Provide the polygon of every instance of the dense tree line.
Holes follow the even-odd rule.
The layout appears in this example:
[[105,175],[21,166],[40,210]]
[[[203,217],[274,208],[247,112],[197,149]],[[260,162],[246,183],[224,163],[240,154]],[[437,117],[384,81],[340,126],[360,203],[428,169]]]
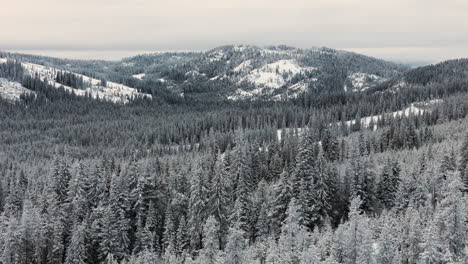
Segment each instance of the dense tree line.
[[[202,104],[192,99],[169,102],[159,98],[152,101],[137,100],[127,105],[119,105],[74,95],[53,87],[33,76],[25,76],[20,64],[11,61],[0,65],[0,76],[21,82],[25,87],[36,92],[37,97],[25,97],[18,105],[0,100],[0,263],[327,263],[463,263],[467,261],[467,203],[466,192],[468,185],[468,108],[466,90],[461,81],[420,86],[393,94],[377,90],[359,94],[323,94],[315,99],[317,104],[294,102],[207,102]],[[420,106],[424,113],[404,115],[383,114],[429,99],[440,99],[434,103]],[[380,114],[376,122],[364,123],[366,116]]]
[[73,73],[60,71],[56,73],[55,81],[66,86],[71,87],[77,89],[83,89],[85,88],[85,84],[82,76],[79,76]]

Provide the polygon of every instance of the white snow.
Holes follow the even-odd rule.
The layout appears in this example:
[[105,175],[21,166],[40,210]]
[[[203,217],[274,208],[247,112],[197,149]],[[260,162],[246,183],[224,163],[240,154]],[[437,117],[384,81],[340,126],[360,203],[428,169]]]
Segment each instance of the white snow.
[[261,91],[261,90],[256,89],[252,91],[245,91],[241,89],[237,89],[233,95],[226,96],[228,100],[232,100],[234,101],[244,99],[248,99],[253,97]]
[[185,76],[193,78],[193,77],[200,76],[206,76],[206,74],[205,73],[201,73],[195,70],[192,70],[187,72],[186,71]]
[[128,67],[132,67],[136,65],[132,62],[122,62],[122,64],[121,62],[122,66]]
[[138,74],[132,75],[132,77],[137,79],[141,80],[145,77],[145,73],[142,73]]
[[36,94],[35,92],[28,89],[22,86],[20,83],[16,82],[10,81],[4,78],[0,78],[0,97],[10,101],[16,101],[20,100],[20,96],[23,94]]
[[[411,115],[412,114],[416,116],[423,115],[426,110],[422,108],[424,107],[436,104],[441,102],[443,100],[437,99],[436,100],[432,100],[425,102],[419,102],[413,103],[408,107],[402,110],[394,112],[385,115],[390,115],[394,117],[403,117],[403,116],[407,117]],[[361,126],[364,128],[368,128],[371,122],[373,121],[374,125],[374,130],[378,129],[377,128],[377,123],[380,118],[382,118],[382,115],[373,115],[375,116],[370,116],[361,118]],[[356,121],[357,120],[351,120],[345,122],[347,126],[355,125]]]
[[26,72],[33,76],[37,74],[41,80],[47,80],[48,83],[56,88],[63,87],[66,91],[74,93],[75,95],[82,96],[90,95],[93,99],[101,99],[115,103],[127,103],[131,100],[139,97],[152,99],[151,95],[138,92],[136,89],[120,84],[108,81],[106,87],[101,86],[101,81],[84,75],[73,73],[77,76],[82,77],[84,82],[90,86],[85,89],[77,89],[60,84],[54,80],[57,72],[62,71],[58,69],[31,63],[22,63],[22,66],[25,68]]
[[[298,135],[302,134],[304,129],[302,128],[286,128],[285,131],[286,134],[290,134],[291,133],[297,132]],[[282,136],[283,130],[281,129],[277,129],[277,137],[278,141],[280,141],[282,140]]]
[[5,58],[0,58],[0,63],[6,63],[7,61],[7,59]]
[[267,72],[259,70],[255,70],[244,79],[242,80],[252,83],[256,86],[263,86],[269,88],[277,88],[282,87],[286,83],[282,76],[273,72]]
[[312,67],[302,67],[297,64],[294,60],[280,60],[273,63],[267,64],[260,68],[251,71],[248,75],[241,79],[240,83],[243,82],[248,82],[253,84],[258,87],[263,87],[276,89],[281,87],[285,85],[291,78],[300,73],[316,70],[316,68]]
[[[398,116],[400,117],[404,116],[408,116],[412,114],[416,116],[418,115],[422,115],[426,110],[422,108],[437,104],[443,101],[440,99],[433,100],[421,102],[417,102],[413,103],[408,107],[403,110],[397,111],[390,113],[384,115],[390,115],[394,117]],[[363,128],[368,128],[371,120],[374,120],[374,132],[377,128],[377,121],[383,115],[377,115],[371,116],[361,118],[361,123]],[[295,132],[297,132],[297,135],[301,135],[304,131],[304,128],[286,128],[285,133],[288,134]],[[277,129],[277,135],[278,141],[282,141],[282,129]],[[351,124],[355,124],[355,120],[345,121],[345,125],[350,126]]]
[[233,72],[241,72],[245,71],[251,67],[251,60],[247,60],[245,61],[244,61],[237,66],[233,69]]
[[223,51],[219,50],[215,50],[217,51],[214,51],[208,54],[209,58],[210,56],[210,61],[212,62],[216,62],[221,61],[224,56],[225,55]]
[[[368,86],[369,82],[373,82],[382,80],[385,79],[377,75],[359,72],[350,75],[350,76],[347,77],[350,78],[353,88],[352,92],[364,91],[370,87]],[[344,90],[347,92],[348,88],[345,84]]]
[[264,55],[269,55],[273,54],[280,55],[288,55],[295,50],[281,50],[275,49],[265,48],[261,50],[263,56]]
[[241,52],[242,52],[247,49],[247,47],[243,45],[238,45],[234,46],[234,51]]

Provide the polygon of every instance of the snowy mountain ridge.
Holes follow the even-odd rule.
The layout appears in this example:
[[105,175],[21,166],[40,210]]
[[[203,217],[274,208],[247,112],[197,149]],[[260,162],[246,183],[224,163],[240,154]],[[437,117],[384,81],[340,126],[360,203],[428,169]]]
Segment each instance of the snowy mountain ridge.
[[[326,48],[316,48],[302,49],[285,46],[260,47],[247,45],[231,45],[200,52],[160,52],[135,56],[115,62],[97,61],[78,61],[37,56],[5,53],[0,56],[20,61],[31,75],[38,74],[41,79],[45,79],[56,88],[63,86],[65,90],[83,96],[88,94],[95,98],[99,98],[116,103],[127,103],[134,97],[149,98],[160,93],[164,93],[177,98],[176,100],[194,98],[198,100],[236,101],[241,100],[255,100],[282,101],[297,98],[308,93],[314,95],[333,93],[351,93],[362,92],[393,78],[406,71],[408,67],[354,53]],[[54,75],[59,71],[73,73],[91,85],[82,89],[64,86],[54,81]],[[100,85],[101,77],[108,81],[107,88]],[[94,79],[86,76],[99,76]]]
[[354,53],[324,48],[301,49],[284,46],[261,47],[246,45],[221,46],[208,51],[182,54],[183,53],[149,54],[125,59],[119,63],[119,67],[124,67],[126,71],[134,71],[130,76],[135,80],[146,82],[156,81],[161,78],[165,80],[165,87],[177,94],[182,94],[186,97],[199,96],[206,92],[210,93],[209,98],[227,99],[231,101],[244,100],[266,100],[277,101],[295,98],[309,91],[320,93],[330,91],[361,92],[401,73],[407,69],[403,66]]
[[[108,81],[104,87],[101,83],[101,81],[84,75],[62,70],[33,63],[25,62],[21,63],[27,74],[31,76],[38,76],[42,81],[46,81],[55,88],[62,88],[66,91],[79,96],[90,96],[94,99],[100,99],[116,103],[127,103],[131,100],[137,98],[145,98],[152,99],[151,95],[138,92],[136,89],[117,83]],[[86,89],[77,89],[60,83],[54,80],[58,72],[64,72],[71,73],[76,76],[82,78],[87,85]],[[14,82],[10,82],[9,87],[11,87],[10,91],[17,90],[16,95],[20,91],[25,92],[25,89],[30,92],[19,84],[11,84]],[[0,63],[4,63],[8,60],[0,58]],[[17,88],[22,87],[23,89]],[[19,95],[15,97],[19,97]]]
[[20,100],[21,99],[21,95],[26,94],[31,94],[35,95],[36,93],[24,87],[19,83],[8,80],[4,78],[0,78],[0,98],[2,98],[12,102],[16,102]]

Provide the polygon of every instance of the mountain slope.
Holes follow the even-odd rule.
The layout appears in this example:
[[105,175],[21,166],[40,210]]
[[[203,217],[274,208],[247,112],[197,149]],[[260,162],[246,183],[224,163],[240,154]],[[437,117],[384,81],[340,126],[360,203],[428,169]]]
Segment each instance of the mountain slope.
[[[88,96],[94,99],[100,99],[116,103],[126,103],[136,98],[145,98],[152,99],[151,95],[138,92],[136,89],[117,83],[93,78],[80,74],[51,67],[28,62],[21,62],[21,66],[25,74],[39,79],[55,88],[61,88],[68,92],[78,96]],[[19,99],[20,95],[24,93],[35,93],[23,87],[22,87],[20,83],[3,79],[2,83],[3,83],[0,93],[0,97],[12,100],[14,98]],[[0,58],[0,63],[7,63],[7,59]],[[59,81],[59,76],[61,77]]]
[[[155,96],[177,100],[219,101],[226,100],[285,100],[295,98],[305,93],[320,95],[334,93],[348,93],[364,91],[398,76],[409,69],[404,66],[354,53],[324,48],[299,49],[286,46],[261,47],[240,45],[219,47],[205,52],[169,52],[141,55],[124,59],[118,62],[69,60],[18,54],[0,54],[0,57],[6,57],[23,62],[26,66],[35,64],[44,66],[44,70],[39,66],[33,67],[43,76],[49,70],[55,73],[60,69],[73,74],[80,78],[93,77],[89,91],[95,97],[105,97],[114,102],[127,102],[134,93],[141,97]],[[103,78],[115,87],[111,90],[105,90],[97,84]],[[83,91],[74,91],[82,95]],[[53,76],[48,76],[51,81]]]
[[376,88],[380,90],[392,92],[397,92],[399,89],[418,88],[418,87],[443,86],[448,89],[453,86],[464,85],[468,85],[468,59],[455,59],[428,66],[419,67],[405,72],[401,75],[393,78],[383,83]]
[[[407,67],[353,53],[324,48],[306,49],[299,49],[283,46],[261,48],[254,46],[223,46],[209,51],[197,53],[154,54],[134,57],[123,60],[120,64],[129,71],[140,68],[139,72],[134,72],[131,76],[142,81],[150,81],[161,82],[172,91],[186,96],[199,98],[204,95],[209,94],[221,99],[237,100],[242,99],[260,99],[279,100],[283,98],[294,98],[303,92],[310,91],[321,93],[349,91],[360,91],[407,71]],[[139,65],[145,65],[143,70]],[[141,79],[143,73],[145,78]]]

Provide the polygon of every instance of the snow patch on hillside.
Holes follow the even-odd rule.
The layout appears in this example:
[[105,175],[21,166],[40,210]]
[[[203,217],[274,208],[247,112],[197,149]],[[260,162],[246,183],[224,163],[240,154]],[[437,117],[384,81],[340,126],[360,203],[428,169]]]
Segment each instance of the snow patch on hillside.
[[56,88],[63,87],[66,91],[79,96],[86,96],[88,95],[95,99],[100,99],[116,103],[128,103],[130,100],[138,98],[145,98],[152,99],[151,95],[138,92],[136,89],[120,84],[108,81],[106,87],[101,86],[101,81],[84,75],[74,73],[77,77],[82,77],[84,82],[89,86],[85,89],[77,89],[63,85],[55,81],[56,73],[62,70],[32,63],[21,63],[27,73],[32,76],[38,75],[41,80],[46,80],[51,85]]
[[[384,80],[385,79],[377,75],[359,72],[355,73],[354,73],[347,77],[351,80],[352,87],[353,87],[352,91],[355,92],[363,91],[367,90],[370,86],[371,83],[375,83],[375,82]],[[348,88],[345,84],[344,90],[347,92]]]
[[[443,100],[439,99],[434,99],[434,100],[419,102],[412,103],[410,106],[402,110],[389,113],[385,114],[385,116],[400,117],[414,115],[416,116],[424,114],[426,111],[430,111],[430,107],[443,102]],[[378,120],[382,118],[382,115],[375,115],[373,116],[369,116],[361,118],[361,126],[364,128],[368,128],[373,121],[374,125],[373,130],[377,130],[377,124]],[[288,134],[295,134],[300,136],[304,132],[304,128],[286,128],[285,133]],[[277,129],[277,137],[278,141],[282,141],[283,129]],[[356,120],[345,121],[345,123],[348,127],[355,124]],[[336,124],[340,126],[340,123]]]
[[233,72],[243,72],[247,70],[251,67],[251,60],[247,60],[243,62],[237,66],[233,69]]
[[19,101],[22,94],[36,94],[35,92],[28,89],[22,86],[20,83],[16,82],[10,81],[4,78],[0,78],[0,97],[9,101]]
[[214,51],[208,54],[209,57],[211,62],[218,62],[222,60],[225,55],[225,53],[224,52],[220,50],[215,50],[217,51]]
[[[423,114],[428,110],[424,108],[443,102],[439,99],[432,100],[425,102],[419,102],[413,103],[408,107],[402,110],[394,112],[387,114],[393,117],[407,117],[411,115],[419,116]],[[376,130],[378,121],[382,118],[382,115],[376,115],[372,116],[361,118],[361,127],[365,128],[369,128],[370,124],[374,123],[373,130]],[[345,125],[350,126],[356,124],[356,120],[345,121]]]
[[205,78],[206,74],[205,73],[201,73],[195,70],[192,70],[185,73],[186,78],[187,77],[192,78],[199,76],[204,76]]
[[253,70],[246,76],[240,80],[240,83],[245,82],[251,83],[258,87],[263,87],[276,89],[281,87],[285,85],[293,77],[298,74],[303,73],[310,71],[317,70],[313,67],[302,67],[297,64],[294,60],[280,60],[273,63],[267,64],[260,68]]
[[132,77],[137,79],[141,80],[145,77],[145,73],[142,73],[138,74],[132,75]]

